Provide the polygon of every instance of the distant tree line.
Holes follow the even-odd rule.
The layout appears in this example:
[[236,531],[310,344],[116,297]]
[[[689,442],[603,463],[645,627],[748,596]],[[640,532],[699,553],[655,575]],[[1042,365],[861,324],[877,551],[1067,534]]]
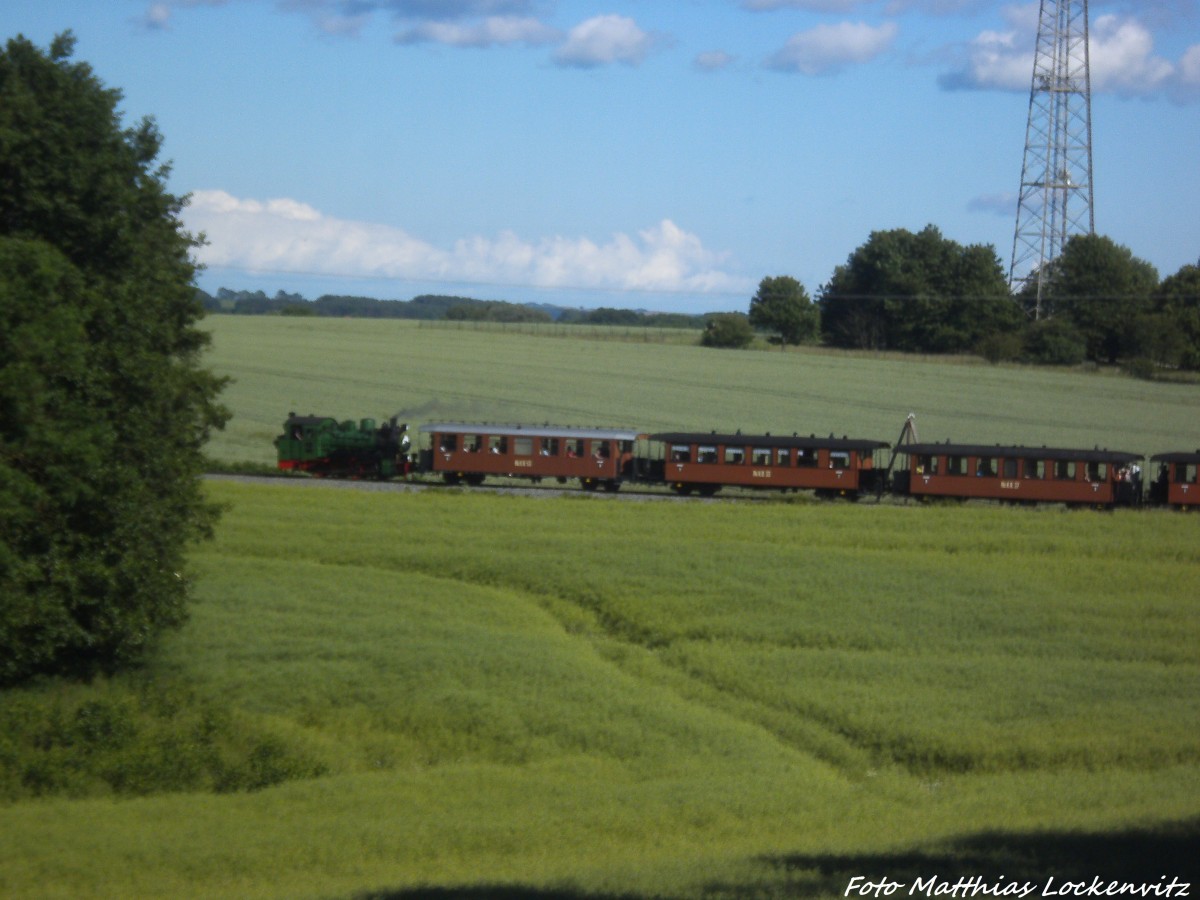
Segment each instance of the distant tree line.
[[590,310],[426,294],[407,301],[327,295],[311,302],[297,294],[219,290],[215,298],[201,292],[200,299],[208,310],[237,314],[303,315],[517,323],[533,322],[697,329],[705,346],[736,348],[749,346],[762,332],[782,347],[813,342],[846,349],[934,354],[978,354],[990,360],[1072,365],[1087,361],[1120,365],[1145,376],[1165,368],[1200,370],[1200,265],[1187,265],[1161,282],[1154,267],[1103,235],[1074,236],[1042,274],[1043,294],[1039,305],[1032,286],[1012,293],[996,250],[989,245],[960,245],[931,225],[916,233],[901,229],[873,232],[818,289],[814,300],[798,280],[785,275],[763,278],[745,313],[733,312],[691,315],[608,308]]
[[544,304],[527,304],[444,295],[421,295],[407,301],[381,299],[359,296],[324,295],[312,302],[301,295],[280,290],[272,297],[261,291],[235,291],[220,287],[215,296],[202,291],[196,293],[206,311],[226,314],[380,318],[420,320],[479,321],[508,323],[551,322],[570,324],[699,329],[704,325],[705,316],[608,308],[587,310]]
[[916,234],[904,229],[874,232],[810,299],[802,284],[788,276],[764,278],[750,304],[749,315],[730,314],[711,318],[701,342],[711,346],[747,346],[755,329],[772,333],[779,344],[818,343],[848,349],[936,354],[975,353],[995,362],[1008,360],[1071,365],[1087,361],[1121,365],[1137,374],[1149,375],[1162,368],[1200,369],[1200,265],[1187,265],[1161,282],[1154,267],[1102,235],[1073,236],[1042,274],[1043,294],[1037,305],[1035,285],[1011,293],[1000,260],[991,245],[964,246],[945,238],[932,224]]

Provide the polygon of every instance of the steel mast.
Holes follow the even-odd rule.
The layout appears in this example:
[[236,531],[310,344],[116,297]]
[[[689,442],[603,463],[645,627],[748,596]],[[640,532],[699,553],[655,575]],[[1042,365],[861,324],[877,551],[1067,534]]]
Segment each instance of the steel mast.
[[1036,286],[1035,319],[1043,316],[1043,296],[1047,264],[1058,257],[1070,236],[1094,233],[1091,113],[1087,0],[1041,0],[1037,41],[1032,78],[1024,155],[1009,283],[1013,291]]

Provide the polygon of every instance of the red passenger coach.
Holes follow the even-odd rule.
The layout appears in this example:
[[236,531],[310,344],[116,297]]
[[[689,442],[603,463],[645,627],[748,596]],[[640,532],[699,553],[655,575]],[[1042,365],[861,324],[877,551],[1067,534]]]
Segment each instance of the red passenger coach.
[[585,490],[594,490],[601,486],[610,491],[616,491],[622,482],[638,476],[635,452],[638,432],[625,430],[564,428],[552,426],[442,423],[421,425],[421,467],[423,471],[439,472],[448,484],[466,483],[478,486],[487,476],[518,477],[537,481],[552,477],[561,483],[577,478]]
[[662,479],[678,492],[712,494],[724,486],[732,486],[786,490],[815,490],[819,495],[857,498],[861,492],[877,491],[882,485],[883,471],[876,466],[875,454],[888,446],[885,442],[834,437],[757,435],[673,432],[649,435],[662,469]]
[[1200,450],[1193,452],[1179,452],[1159,454],[1151,457],[1151,461],[1159,464],[1158,471],[1150,490],[1151,502],[1184,508],[1200,505],[1200,481],[1197,476],[1200,471]]
[[909,458],[908,469],[896,474],[892,489],[897,493],[920,497],[978,498],[1026,502],[1041,502],[1104,506],[1135,505],[1141,500],[1140,455],[1117,451],[950,444],[906,444],[897,449]]

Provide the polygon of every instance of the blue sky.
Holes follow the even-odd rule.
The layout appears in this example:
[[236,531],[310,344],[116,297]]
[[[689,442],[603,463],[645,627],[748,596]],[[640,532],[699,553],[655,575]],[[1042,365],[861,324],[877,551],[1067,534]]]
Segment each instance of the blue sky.
[[[88,62],[104,82],[123,91],[126,124],[152,114],[163,132],[173,192],[193,195],[184,222],[207,236],[200,287],[365,295],[403,300],[428,291],[518,301],[690,311],[745,310],[761,277],[794,275],[813,293],[874,230],[936,226],[951,240],[994,245],[1007,271],[1011,256],[1039,3],[974,0],[161,0],[5,0],[0,36],[24,35],[43,47],[66,28],[77,36],[76,58]],[[1169,275],[1200,257],[1200,0],[1090,3],[1095,228]]]

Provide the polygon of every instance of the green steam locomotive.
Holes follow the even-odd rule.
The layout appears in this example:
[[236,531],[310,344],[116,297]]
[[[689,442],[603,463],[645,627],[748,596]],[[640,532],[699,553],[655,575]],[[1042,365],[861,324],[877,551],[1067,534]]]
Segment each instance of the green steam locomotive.
[[376,419],[366,418],[356,422],[349,420],[339,422],[335,418],[315,415],[302,416],[292,412],[284,423],[283,432],[274,441],[278,454],[278,469],[305,472],[315,476],[374,478],[387,478],[408,474],[410,441],[406,425],[393,417],[377,428]]

